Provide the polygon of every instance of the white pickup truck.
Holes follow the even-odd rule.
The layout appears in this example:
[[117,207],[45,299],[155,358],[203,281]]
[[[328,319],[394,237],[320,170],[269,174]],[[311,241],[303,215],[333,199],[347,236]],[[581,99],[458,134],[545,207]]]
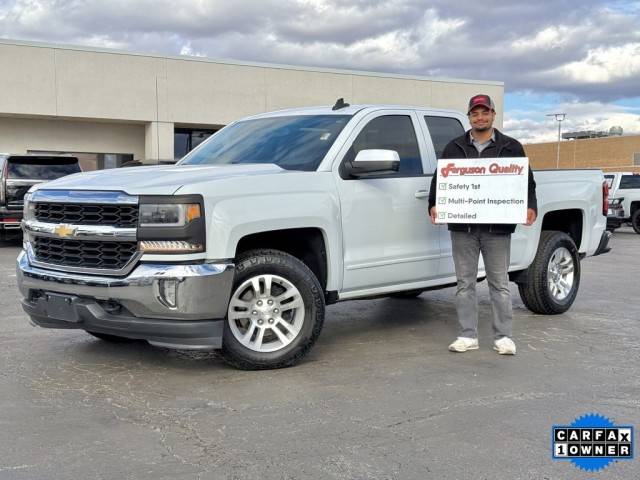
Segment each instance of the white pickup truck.
[[[151,166],[77,174],[32,189],[25,200],[24,247],[16,263],[23,307],[37,326],[82,329],[104,340],[143,339],[157,346],[198,349],[221,349],[226,361],[244,369],[278,368],[295,364],[308,352],[322,330],[326,305],[343,300],[389,295],[412,298],[427,290],[452,286],[456,283],[449,233],[445,225],[432,225],[427,211],[428,189],[437,158],[447,142],[468,128],[467,117],[457,112],[405,106],[337,106],[305,108],[263,114],[244,119],[225,127],[173,166]],[[610,232],[605,232],[607,201],[603,175],[599,170],[537,171],[538,220],[532,227],[519,226],[512,237],[510,274],[529,310],[552,315],[568,310],[579,291],[581,258],[606,252]]]
[[636,233],[640,234],[640,174],[629,172],[609,172],[605,174],[605,179],[609,186],[609,213],[608,222],[611,232],[625,223],[630,223]]

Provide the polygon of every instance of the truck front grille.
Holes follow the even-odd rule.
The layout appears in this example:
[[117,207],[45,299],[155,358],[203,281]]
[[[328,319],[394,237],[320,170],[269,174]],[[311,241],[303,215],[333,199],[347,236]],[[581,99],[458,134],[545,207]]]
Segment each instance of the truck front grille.
[[137,249],[137,242],[130,242],[71,240],[43,237],[34,237],[33,246],[36,260],[49,264],[71,267],[118,270],[123,268],[135,254]]
[[121,228],[136,228],[138,221],[138,205],[130,205],[102,204],[99,205],[85,204],[58,203],[35,203],[35,216],[37,220],[49,223],[62,223],[80,225],[109,225]]

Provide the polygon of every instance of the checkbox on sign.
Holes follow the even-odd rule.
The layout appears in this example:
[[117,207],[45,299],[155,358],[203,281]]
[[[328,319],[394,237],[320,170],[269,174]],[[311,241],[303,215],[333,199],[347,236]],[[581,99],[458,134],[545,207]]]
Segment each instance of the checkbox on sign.
[[445,183],[440,183],[439,185],[439,189],[442,190],[446,190],[447,186],[447,184]]
[[446,204],[446,203],[447,198],[446,197],[442,197],[438,199],[438,203],[441,204]]
[[438,218],[441,219],[445,219],[445,214],[446,216],[445,212],[439,212],[438,214]]

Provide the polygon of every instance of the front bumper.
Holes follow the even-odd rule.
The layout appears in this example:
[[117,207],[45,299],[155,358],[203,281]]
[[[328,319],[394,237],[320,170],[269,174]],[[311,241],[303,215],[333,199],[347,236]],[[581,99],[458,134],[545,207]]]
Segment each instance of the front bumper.
[[49,328],[76,328],[131,338],[145,339],[153,344],[178,348],[221,348],[223,320],[226,314],[234,274],[233,263],[169,264],[141,263],[127,276],[122,278],[79,274],[56,271],[33,266],[29,262],[27,254],[23,251],[17,259],[17,282],[23,298],[22,305],[35,324]]

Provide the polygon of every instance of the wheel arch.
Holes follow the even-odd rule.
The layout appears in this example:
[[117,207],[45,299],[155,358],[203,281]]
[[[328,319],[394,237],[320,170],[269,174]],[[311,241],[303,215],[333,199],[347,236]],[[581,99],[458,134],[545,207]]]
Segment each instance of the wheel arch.
[[304,227],[300,228],[289,228],[249,233],[239,238],[235,247],[235,258],[246,251],[261,248],[280,250],[297,258],[305,264],[315,275],[324,291],[327,291],[327,285],[331,283],[329,277],[331,269],[329,268],[330,256],[326,231],[317,227]]
[[566,233],[571,237],[580,252],[584,239],[584,223],[585,212],[580,208],[570,208],[566,209],[549,211],[545,213],[542,220],[541,233],[544,231],[560,231]]
[[585,238],[584,224],[585,220],[585,211],[581,208],[577,206],[573,207],[547,211],[542,214],[541,226],[535,239],[535,243],[532,250],[529,254],[528,267],[519,270],[509,271],[509,278],[511,282],[521,283],[525,282],[528,277],[527,273],[529,268],[536,257],[539,248],[543,233],[549,231],[559,231],[567,234],[573,240],[579,253],[582,246],[586,246],[588,242]]

